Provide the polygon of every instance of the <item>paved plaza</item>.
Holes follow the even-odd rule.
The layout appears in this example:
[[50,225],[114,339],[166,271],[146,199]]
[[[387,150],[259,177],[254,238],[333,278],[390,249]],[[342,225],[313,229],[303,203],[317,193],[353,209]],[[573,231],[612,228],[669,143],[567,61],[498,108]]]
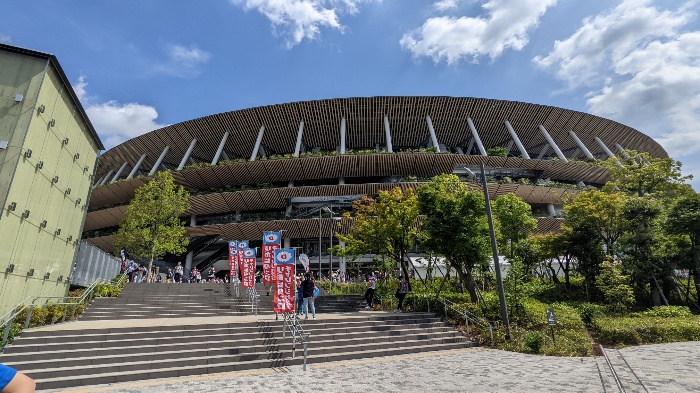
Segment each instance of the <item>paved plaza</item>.
[[[301,366],[170,379],[164,379],[69,389],[47,390],[47,392],[95,392],[116,393],[161,392],[184,393],[211,392],[403,392],[667,392],[700,392],[700,342],[686,342],[624,348],[618,351],[613,349],[610,358],[622,384],[618,388],[604,357],[575,358],[547,357],[480,348],[318,364],[310,364],[305,372]],[[198,367],[194,364],[182,367]]]

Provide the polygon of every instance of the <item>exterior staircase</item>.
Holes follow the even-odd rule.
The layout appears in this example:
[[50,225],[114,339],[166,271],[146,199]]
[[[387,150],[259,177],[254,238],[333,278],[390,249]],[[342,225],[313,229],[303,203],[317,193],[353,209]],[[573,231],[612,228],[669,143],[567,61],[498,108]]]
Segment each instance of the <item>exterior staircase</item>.
[[[260,308],[267,311],[266,315],[247,315],[237,307],[246,303],[224,290],[226,284],[128,284],[120,296],[114,299],[97,299],[79,321],[71,323],[26,330],[0,355],[0,362],[20,370],[36,380],[39,389],[51,389],[161,378],[167,378],[295,365],[304,362],[300,351],[292,358],[292,340],[289,332],[283,337],[283,320],[275,320],[271,312],[272,295],[268,297],[262,292]],[[317,319],[301,320],[304,330],[310,333],[308,349],[308,364],[315,363],[465,348],[472,346],[471,341],[430,313],[415,313],[357,312],[362,302],[358,299],[334,299],[327,297],[317,310]],[[195,307],[197,301],[205,308]],[[215,307],[229,304],[229,308]]]

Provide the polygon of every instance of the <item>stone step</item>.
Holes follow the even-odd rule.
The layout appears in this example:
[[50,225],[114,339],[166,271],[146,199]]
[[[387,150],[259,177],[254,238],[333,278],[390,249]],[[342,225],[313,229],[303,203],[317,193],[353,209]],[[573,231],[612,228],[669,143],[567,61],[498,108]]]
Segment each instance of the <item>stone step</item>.
[[[88,356],[47,359],[21,360],[4,359],[5,364],[30,373],[33,369],[37,378],[50,377],[54,374],[41,374],[44,373],[54,373],[59,368],[69,375],[84,371],[84,367],[89,366],[92,372],[104,372],[98,368],[120,367],[125,364],[131,365],[158,362],[166,368],[169,361],[176,364],[192,358],[207,358],[209,364],[237,355],[260,356],[265,353],[278,352],[291,352],[292,348],[291,337],[268,340],[256,340],[217,342],[205,348],[200,347],[181,349],[176,346],[166,347],[150,347],[150,351],[134,353],[96,351],[92,353],[80,353]],[[443,331],[412,332],[408,330],[386,332],[382,335],[377,334],[354,337],[350,344],[340,335],[314,336],[313,343],[313,351],[320,351],[332,347],[339,351],[366,346],[383,348],[408,342],[432,342],[443,343],[463,341],[458,332],[452,331],[447,332]]]
[[[30,354],[35,353],[48,354],[53,351],[58,352],[73,351],[85,349],[101,350],[114,348],[123,349],[134,346],[143,347],[173,344],[188,347],[181,342],[190,339],[198,339],[195,345],[199,345],[203,342],[215,342],[220,341],[222,336],[229,336],[241,339],[253,339],[258,337],[269,338],[281,336],[282,325],[253,327],[247,326],[219,329],[181,330],[162,332],[155,332],[150,334],[137,332],[102,334],[78,334],[58,336],[20,337],[11,345],[6,348],[4,358],[9,355],[21,353]],[[321,336],[325,335],[380,332],[395,329],[415,329],[436,328],[447,329],[441,322],[433,320],[417,319],[406,319],[398,322],[394,321],[370,323],[366,321],[362,322],[349,323],[341,320],[333,323],[311,324],[304,324],[304,330],[312,334]]]
[[[185,367],[181,364],[174,367],[159,368],[157,363],[144,364],[142,368],[125,366],[126,370],[114,370],[104,373],[92,373],[73,376],[63,376],[58,373],[55,377],[43,378],[35,378],[38,389],[52,389],[142,380],[160,378],[169,378],[265,368],[282,367],[302,364],[303,358],[300,347],[296,358],[282,357],[276,352],[266,354],[264,359],[247,359],[243,356],[237,359],[228,358],[226,362],[203,365],[199,367]],[[433,343],[426,343],[421,341],[412,346],[398,346],[394,345],[387,348],[374,348],[360,349],[350,352],[342,352],[334,351],[332,346],[321,353],[315,352],[311,354],[312,350],[310,345],[308,360],[310,364],[323,362],[369,358],[423,352],[448,350],[466,348],[470,345],[465,342],[447,343],[443,344]],[[32,376],[31,372],[27,372],[29,376]]]

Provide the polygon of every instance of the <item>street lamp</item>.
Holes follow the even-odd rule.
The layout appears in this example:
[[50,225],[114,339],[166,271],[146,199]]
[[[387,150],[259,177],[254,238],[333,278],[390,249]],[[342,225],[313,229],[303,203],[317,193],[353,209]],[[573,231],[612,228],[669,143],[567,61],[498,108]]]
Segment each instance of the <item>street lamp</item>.
[[480,162],[480,168],[481,174],[480,179],[473,171],[466,167],[463,167],[465,171],[478,182],[479,181],[482,183],[485,200],[485,206],[489,225],[492,249],[495,270],[500,302],[500,311],[506,330],[506,339],[510,340],[510,325],[505,296],[504,291],[497,246],[493,221],[486,179],[484,162]]

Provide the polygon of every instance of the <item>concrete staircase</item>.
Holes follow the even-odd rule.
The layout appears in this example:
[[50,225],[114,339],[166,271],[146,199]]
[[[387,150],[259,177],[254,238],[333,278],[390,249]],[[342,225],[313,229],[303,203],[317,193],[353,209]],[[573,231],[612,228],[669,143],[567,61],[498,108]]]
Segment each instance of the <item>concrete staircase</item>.
[[[303,363],[302,349],[297,345],[297,357],[291,358],[292,336],[282,337],[283,321],[271,315],[272,296],[261,295],[261,309],[268,308],[267,315],[239,315],[245,313],[234,309],[241,301],[226,294],[223,284],[134,284],[128,286],[117,299],[97,299],[80,321],[24,331],[0,356],[0,362],[17,368],[36,380],[39,389],[51,389],[162,378],[178,377],[294,365]],[[327,297],[322,313],[317,309],[317,319],[300,321],[309,334],[308,363],[312,365],[316,363],[465,348],[473,345],[467,338],[429,313],[356,312],[359,299],[334,299]],[[151,320],[146,312],[119,313],[117,309],[149,307]],[[189,304],[186,312],[175,312],[185,304],[198,303],[210,306],[206,311]],[[233,308],[221,309],[210,305],[230,304]],[[348,311],[341,313],[329,313],[334,309]],[[193,318],[187,312],[203,314]],[[91,309],[99,304],[99,313]]]
[[127,283],[118,297],[110,298],[95,298],[93,304],[81,315],[81,320],[107,320],[157,318],[182,318],[220,316],[246,315],[251,313],[252,308],[241,290],[242,298],[236,297],[231,288],[228,284],[192,283],[188,284],[164,283],[155,284]]

